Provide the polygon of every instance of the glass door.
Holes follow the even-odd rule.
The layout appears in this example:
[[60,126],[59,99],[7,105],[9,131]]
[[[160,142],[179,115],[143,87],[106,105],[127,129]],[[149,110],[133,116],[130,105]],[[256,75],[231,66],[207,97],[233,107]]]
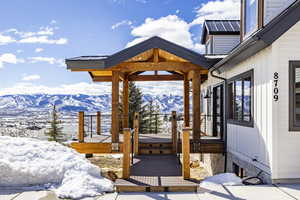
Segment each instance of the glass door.
[[222,139],[223,135],[223,97],[224,99],[223,90],[223,84],[222,84],[213,88],[213,136]]

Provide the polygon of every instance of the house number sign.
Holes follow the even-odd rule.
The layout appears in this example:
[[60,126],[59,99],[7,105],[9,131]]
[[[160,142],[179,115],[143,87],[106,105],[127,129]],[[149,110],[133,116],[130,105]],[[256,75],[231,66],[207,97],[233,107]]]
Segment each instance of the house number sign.
[[278,85],[279,77],[279,76],[278,72],[275,72],[274,75],[273,79],[274,77],[274,85],[273,94],[274,92],[273,97],[274,101],[278,101],[279,99],[279,95],[278,97],[279,91]]

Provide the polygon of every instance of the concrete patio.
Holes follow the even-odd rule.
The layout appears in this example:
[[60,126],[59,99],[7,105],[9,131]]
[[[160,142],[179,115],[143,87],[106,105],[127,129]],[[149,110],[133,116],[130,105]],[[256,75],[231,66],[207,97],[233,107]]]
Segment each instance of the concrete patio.
[[[185,199],[194,200],[223,200],[227,199],[238,200],[252,199],[254,200],[258,199],[279,200],[291,200],[300,199],[300,184],[279,184],[277,185],[246,186],[225,186],[219,185],[212,190],[204,189],[199,189],[198,193],[192,193],[194,192],[186,193],[168,193],[164,192],[158,193],[113,193],[102,196],[90,198],[85,198],[85,200],[151,200],[187,200]],[[29,191],[23,192],[11,190],[0,190],[0,200],[59,200],[53,192],[45,191]]]

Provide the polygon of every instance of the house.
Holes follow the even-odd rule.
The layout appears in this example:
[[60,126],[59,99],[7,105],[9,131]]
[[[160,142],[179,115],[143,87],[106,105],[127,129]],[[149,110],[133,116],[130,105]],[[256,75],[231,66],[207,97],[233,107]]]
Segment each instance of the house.
[[[235,29],[229,29],[231,22],[222,20],[205,20],[202,37],[202,44],[206,44],[206,54],[210,56],[217,54],[227,54],[224,58],[215,64],[209,71],[208,79],[201,85],[202,89],[203,113],[207,115],[211,115],[213,119],[207,121],[208,133],[215,134],[223,130],[226,134],[226,154],[225,164],[228,172],[234,172],[242,176],[248,176],[259,175],[267,183],[300,182],[300,176],[300,78],[300,0],[242,0],[240,23],[239,44],[235,47],[237,38]],[[202,159],[209,164],[215,163],[222,158],[207,154]]]

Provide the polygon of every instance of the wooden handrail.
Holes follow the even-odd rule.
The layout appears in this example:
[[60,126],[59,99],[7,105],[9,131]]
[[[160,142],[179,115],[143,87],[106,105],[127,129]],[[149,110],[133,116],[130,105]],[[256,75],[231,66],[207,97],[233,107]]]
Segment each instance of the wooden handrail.
[[123,179],[128,179],[130,176],[130,162],[131,144],[131,139],[130,130],[129,128],[125,128],[123,131],[123,135],[124,139],[123,144]]
[[183,178],[186,179],[190,179],[190,133],[192,129],[190,128],[185,128],[183,129],[182,140],[182,170]]

